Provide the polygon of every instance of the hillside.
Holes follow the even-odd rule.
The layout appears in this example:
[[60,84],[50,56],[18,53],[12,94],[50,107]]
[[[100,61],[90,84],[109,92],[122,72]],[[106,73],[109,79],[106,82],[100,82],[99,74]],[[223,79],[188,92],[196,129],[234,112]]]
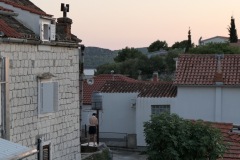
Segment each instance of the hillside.
[[[112,51],[112,50],[96,47],[87,47],[85,48],[84,61],[84,68],[89,69],[96,68],[101,65],[104,64],[109,63],[113,63],[114,61],[114,59],[117,55],[119,50]],[[137,49],[143,53],[146,54],[148,54],[146,46],[144,49],[144,47],[142,48],[135,48]]]
[[106,49],[95,47],[86,47],[84,57],[84,68],[94,68],[98,67],[98,66],[103,64],[110,63],[114,62],[113,58],[117,56],[117,52],[111,51],[113,50]]

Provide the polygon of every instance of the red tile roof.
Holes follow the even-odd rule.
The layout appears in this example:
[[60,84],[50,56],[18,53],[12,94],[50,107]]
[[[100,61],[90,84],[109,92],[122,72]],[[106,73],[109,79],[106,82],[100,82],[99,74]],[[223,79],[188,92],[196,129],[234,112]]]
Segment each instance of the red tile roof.
[[177,91],[177,87],[175,86],[170,82],[127,82],[113,81],[109,81],[105,83],[99,91],[105,93],[138,93],[138,97],[153,97],[151,98],[158,97],[167,97],[171,98],[172,97],[176,97]]
[[0,2],[3,2],[9,5],[12,5],[14,7],[19,8],[23,10],[30,11],[28,12],[34,13],[40,15],[48,16],[52,17],[52,15],[47,14],[43,11],[30,1],[28,0],[0,0]]
[[[181,85],[214,85],[217,71],[217,61],[218,61],[215,55],[197,54],[184,54],[179,56],[178,60],[178,64],[177,68],[176,73],[174,84]],[[223,59],[221,59],[221,73],[222,75],[223,85],[240,85],[240,55],[238,54],[234,54],[230,55],[224,55]]]
[[94,91],[98,91],[103,85],[106,81],[120,81],[133,82],[137,82],[137,80],[121,75],[117,74],[112,74],[114,75],[108,74],[103,74],[101,75],[95,76],[93,79],[94,83],[91,85],[87,83],[87,80],[84,80],[83,85],[83,104],[91,104],[91,96]]
[[14,18],[12,16],[4,15],[0,15],[0,32],[1,30],[4,34],[4,37],[17,38],[29,39],[33,39],[38,40],[38,36],[35,35],[35,33],[27,28]]
[[231,123],[224,123],[210,122],[210,126],[211,125],[216,128],[220,129],[221,132],[223,136],[224,140],[228,148],[223,157],[224,160],[240,160],[240,134],[235,132],[232,132],[233,126],[233,124]]

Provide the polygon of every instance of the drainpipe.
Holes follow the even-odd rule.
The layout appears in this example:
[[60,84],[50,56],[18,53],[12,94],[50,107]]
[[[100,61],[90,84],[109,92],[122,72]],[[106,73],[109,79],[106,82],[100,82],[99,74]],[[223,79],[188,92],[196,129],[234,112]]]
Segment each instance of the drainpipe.
[[81,127],[82,121],[82,117],[81,115],[83,103],[83,82],[84,76],[83,78],[84,74],[83,75],[84,67],[83,69],[84,65],[84,53],[85,47],[84,45],[80,45],[79,56],[79,101],[80,105],[79,112],[79,130],[80,138],[79,136],[80,143],[81,145],[81,135],[82,131]]

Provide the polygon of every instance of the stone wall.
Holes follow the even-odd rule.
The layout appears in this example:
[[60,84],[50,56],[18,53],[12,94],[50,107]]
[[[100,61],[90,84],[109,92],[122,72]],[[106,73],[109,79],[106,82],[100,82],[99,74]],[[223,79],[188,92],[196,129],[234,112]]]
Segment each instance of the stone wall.
[[[9,57],[10,61],[9,72],[9,86],[10,90],[9,95],[10,103],[10,140],[25,146],[37,148],[37,138],[42,137],[43,142],[51,143],[52,160],[58,159],[65,160],[70,160],[80,158],[79,125],[79,57],[78,48],[63,47],[39,45],[16,44],[0,43],[0,55],[4,57]],[[57,81],[59,84],[59,104],[58,111],[54,113],[39,116],[38,111],[38,80],[37,75],[45,72],[49,72],[56,76],[52,78],[53,81]],[[26,158],[28,159],[36,159],[37,155]]]

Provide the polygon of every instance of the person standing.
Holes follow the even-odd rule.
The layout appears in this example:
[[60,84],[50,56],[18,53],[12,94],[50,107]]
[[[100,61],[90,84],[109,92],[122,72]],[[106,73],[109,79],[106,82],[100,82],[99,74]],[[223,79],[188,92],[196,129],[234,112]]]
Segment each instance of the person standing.
[[90,143],[92,137],[93,140],[93,145],[96,146],[95,144],[96,140],[96,136],[98,123],[98,120],[96,116],[96,113],[93,113],[91,117],[89,119],[89,139],[88,144],[89,146],[89,141]]

